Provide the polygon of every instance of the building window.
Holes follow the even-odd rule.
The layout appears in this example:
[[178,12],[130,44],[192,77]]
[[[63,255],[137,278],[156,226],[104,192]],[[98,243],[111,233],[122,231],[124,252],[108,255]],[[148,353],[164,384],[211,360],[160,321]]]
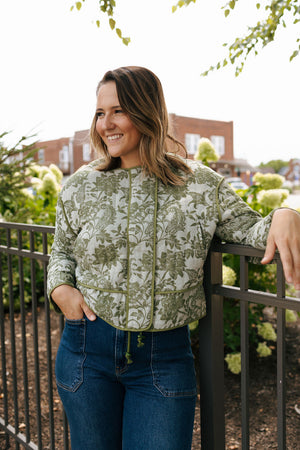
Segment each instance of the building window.
[[216,151],[219,156],[223,156],[225,153],[225,137],[223,136],[218,136],[214,135],[216,136],[211,136],[210,139]]
[[85,143],[84,145],[83,143],[83,161],[87,162],[91,160],[90,144],[89,143]]
[[63,171],[67,171],[69,168],[69,147],[68,145],[64,145],[62,149],[59,152],[59,168]]
[[185,145],[189,154],[193,155],[197,152],[199,141],[201,136],[198,134],[186,133],[185,136]]
[[38,152],[38,162],[42,164],[45,162],[45,153],[44,149],[39,149]]

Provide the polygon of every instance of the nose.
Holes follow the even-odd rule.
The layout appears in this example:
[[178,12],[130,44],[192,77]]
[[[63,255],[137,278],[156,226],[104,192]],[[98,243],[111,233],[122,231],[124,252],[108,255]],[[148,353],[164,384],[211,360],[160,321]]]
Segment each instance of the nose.
[[110,115],[108,113],[103,119],[103,125],[104,129],[112,129],[114,128],[114,124],[112,119]]

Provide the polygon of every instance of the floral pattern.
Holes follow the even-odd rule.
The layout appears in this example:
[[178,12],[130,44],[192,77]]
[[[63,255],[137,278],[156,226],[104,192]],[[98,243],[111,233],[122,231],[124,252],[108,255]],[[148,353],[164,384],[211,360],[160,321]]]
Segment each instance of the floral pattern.
[[57,207],[56,233],[48,269],[48,291],[50,299],[54,288],[62,284],[68,284],[77,288],[81,291],[89,307],[101,318],[117,328],[134,331],[171,329],[185,325],[205,316],[205,300],[203,288],[203,267],[211,241],[214,235],[226,241],[251,245],[257,248],[265,248],[267,235],[271,221],[271,214],[263,219],[238,197],[219,174],[195,161],[188,161],[193,170],[183,186],[166,186],[155,177],[144,175],[141,168],[119,169],[104,172],[95,170],[96,161],[77,172],[68,180],[61,192]]

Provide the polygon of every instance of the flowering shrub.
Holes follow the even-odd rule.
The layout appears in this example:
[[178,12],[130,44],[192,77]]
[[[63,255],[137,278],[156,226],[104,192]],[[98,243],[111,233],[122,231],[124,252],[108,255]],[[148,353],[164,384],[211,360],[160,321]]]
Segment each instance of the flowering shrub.
[[[22,187],[16,192],[12,194],[14,200],[11,208],[7,207],[2,216],[4,221],[39,224],[55,226],[56,204],[61,187],[62,173],[58,167],[52,164],[50,167],[34,165],[28,166],[24,175],[26,178],[26,187]],[[24,298],[25,304],[30,304],[31,300],[31,274],[30,261],[25,257],[23,264]],[[15,309],[20,307],[18,258],[12,255],[13,273],[12,287]],[[3,271],[2,283],[3,285],[3,299],[4,307],[8,310],[9,302],[9,283],[8,270],[6,260],[3,259],[2,267]],[[43,293],[44,285],[44,273],[42,265],[36,264],[36,294],[40,303],[44,301]],[[30,248],[29,237],[27,233],[24,232],[22,244],[24,248]],[[37,234],[35,241],[37,250],[43,251],[41,236]],[[17,235],[12,233],[10,244],[17,247]],[[49,236],[48,242],[49,250],[52,242],[53,236]]]
[[201,138],[199,141],[198,148],[196,153],[194,157],[195,160],[201,160],[204,165],[208,165],[209,162],[213,162],[218,161],[219,158],[213,145],[211,141],[207,138]]
[[30,223],[53,226],[55,225],[56,205],[59,193],[61,189],[61,182],[63,174],[58,167],[52,164],[48,167],[35,164],[26,170],[27,183],[27,187],[22,189],[18,194],[16,201],[17,207],[13,211],[9,209],[6,210],[3,215],[4,220],[13,222]]
[[[276,174],[264,174],[258,173],[252,178],[255,184],[246,190],[238,191],[239,195],[255,210],[264,216],[271,212],[274,208],[282,207],[289,194],[287,190],[281,188],[285,178]],[[265,357],[271,355],[273,346],[267,343],[276,341],[276,332],[272,324],[264,321],[264,305],[254,304],[249,304],[249,341],[250,351],[255,351],[259,357]],[[238,368],[238,357],[240,346],[240,314],[239,301],[234,299],[227,299],[224,303],[224,336],[225,350],[228,369],[234,373],[239,373]],[[250,263],[248,268],[249,280],[249,287],[255,290],[268,292],[272,293],[276,293],[276,264],[266,266]],[[235,273],[238,280],[240,267],[239,258],[233,255],[223,255],[223,264],[229,267],[223,270],[223,276],[224,284],[231,278],[227,275],[230,267]],[[286,310],[286,320],[291,322],[297,320],[297,315],[292,311]],[[288,286],[288,295],[293,296],[295,292],[292,288]]]

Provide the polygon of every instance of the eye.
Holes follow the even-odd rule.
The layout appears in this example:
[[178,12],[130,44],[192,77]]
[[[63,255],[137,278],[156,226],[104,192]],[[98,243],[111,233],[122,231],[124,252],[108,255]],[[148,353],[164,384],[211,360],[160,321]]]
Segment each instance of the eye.
[[100,111],[97,111],[96,113],[96,117],[99,118],[104,116],[104,113]]
[[123,110],[121,109],[116,109],[115,112],[115,114],[119,114],[123,113]]

